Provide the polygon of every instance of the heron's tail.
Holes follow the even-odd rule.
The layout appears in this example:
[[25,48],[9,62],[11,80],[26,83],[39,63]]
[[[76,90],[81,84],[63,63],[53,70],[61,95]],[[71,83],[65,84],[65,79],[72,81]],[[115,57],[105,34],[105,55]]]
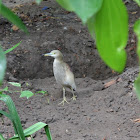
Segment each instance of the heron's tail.
[[76,91],[76,87],[75,82],[72,86],[73,91]]

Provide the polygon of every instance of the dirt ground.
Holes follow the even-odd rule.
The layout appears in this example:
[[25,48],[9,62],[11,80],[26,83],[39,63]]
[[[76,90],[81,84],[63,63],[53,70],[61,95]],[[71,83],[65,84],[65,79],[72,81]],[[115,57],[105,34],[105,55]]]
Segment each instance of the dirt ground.
[[[21,31],[12,29],[13,26],[4,18],[0,17],[0,43],[5,50],[22,41],[21,45],[13,51],[7,54],[7,70],[3,86],[10,86],[8,83],[9,81],[22,83],[24,91],[26,89],[35,92],[39,90],[43,90],[48,91],[48,95],[41,96],[41,95],[31,97],[27,100],[26,98],[19,98],[20,93],[9,94],[12,98],[17,108],[24,129],[40,121],[49,124],[53,139],[56,140],[131,140],[140,140],[140,123],[136,120],[140,118],[140,104],[134,92],[133,83],[138,74],[138,64],[136,52],[136,38],[132,30],[133,24],[140,15],[140,8],[132,1],[126,4],[129,15],[129,40],[126,49],[128,56],[126,68],[122,74],[116,73],[106,66],[99,56],[93,39],[89,35],[87,28],[83,26],[81,22],[74,13],[68,12],[60,8],[54,0],[45,0],[38,6],[32,3],[33,0],[25,4],[23,0],[8,0],[4,3],[13,9],[22,19],[28,28],[30,34],[28,35]],[[77,98],[76,102],[71,100],[72,95],[69,89],[66,93],[66,96],[70,104],[66,104],[63,106],[58,104],[62,99],[62,89],[56,82],[53,76],[52,67],[53,59],[45,57],[41,55],[55,49],[59,49],[63,53],[65,62],[66,62],[71,66],[76,78],[77,92],[76,90]],[[4,125],[0,118],[0,132],[7,138],[13,135],[13,130],[11,122],[6,118],[4,116]],[[43,129],[32,136],[37,140],[46,140],[45,134]],[[6,110],[6,107],[0,102],[0,109]],[[31,86],[25,86],[27,82]],[[109,87],[110,80],[112,84]],[[46,11],[43,7],[47,7]],[[10,88],[14,90],[14,86]]]

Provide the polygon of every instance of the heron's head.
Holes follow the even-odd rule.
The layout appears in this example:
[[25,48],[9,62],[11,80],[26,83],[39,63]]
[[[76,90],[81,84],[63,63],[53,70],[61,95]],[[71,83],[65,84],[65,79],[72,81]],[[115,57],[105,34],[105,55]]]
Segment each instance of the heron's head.
[[49,53],[44,54],[44,56],[50,56],[54,58],[63,58],[63,57],[62,53],[58,50],[54,50]]

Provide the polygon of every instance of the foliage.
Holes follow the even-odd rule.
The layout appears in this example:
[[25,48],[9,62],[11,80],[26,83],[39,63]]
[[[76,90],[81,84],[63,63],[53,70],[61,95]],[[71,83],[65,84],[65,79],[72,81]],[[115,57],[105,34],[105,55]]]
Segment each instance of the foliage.
[[103,3],[101,10],[97,13],[96,17],[94,20],[96,21],[93,21],[92,17],[87,23],[90,31],[91,28],[94,28],[95,37],[96,41],[96,45],[99,53],[101,57],[105,62],[105,63],[113,69],[114,69],[118,72],[122,72],[125,66],[126,60],[126,53],[124,49],[127,43],[128,35],[128,17],[126,9],[123,3],[119,0],[115,1],[115,3],[114,0],[107,1],[109,0],[104,0]]
[[[10,96],[3,94],[3,92],[8,91],[10,92],[8,88],[9,87],[6,87],[0,91],[0,100],[5,102],[8,107],[9,111],[9,113],[8,113],[4,111],[0,110],[0,116],[1,114],[7,117],[12,121],[15,132],[15,136],[9,139],[12,140],[25,140],[25,137],[29,137],[30,136],[37,131],[44,127],[48,140],[52,140],[52,139],[48,125],[44,123],[40,122],[37,123],[31,126],[23,131],[23,130],[20,119],[17,112],[16,108]],[[28,33],[28,31],[26,27],[18,16],[17,16],[8,8],[1,3],[1,0],[0,1],[0,14],[6,18],[21,29],[25,32]],[[0,45],[0,82],[1,84],[4,77],[6,66],[6,59],[5,54],[9,53],[10,52],[14,49],[19,46],[21,42],[20,42],[14,46],[6,51],[4,52]],[[21,89],[22,96],[23,92],[27,97],[31,96],[31,92],[33,96],[33,94],[31,91],[22,91]],[[21,87],[21,84],[13,82],[9,82],[14,86]],[[1,140],[5,140],[5,138],[0,133],[0,138]],[[37,0],[40,1],[42,0]],[[28,96],[27,94],[28,92]],[[30,92],[30,95],[29,93]]]
[[1,89],[0,88],[0,92],[6,92],[13,93],[17,92],[21,93],[20,97],[26,97],[27,99],[33,96],[33,95],[42,94],[44,95],[49,93],[46,91],[41,90],[43,91],[37,91],[34,93],[29,90],[22,90],[21,84],[16,82],[9,82],[10,85],[11,83],[11,85],[19,88],[18,92],[17,90],[13,90],[15,91],[9,89],[7,85],[5,88]]
[[[13,125],[15,133],[15,136],[14,136],[8,140],[25,140],[25,137],[29,137],[30,136],[34,133],[42,128],[44,128],[46,133],[46,135],[48,139],[48,140],[52,140],[52,139],[48,125],[44,123],[40,122],[37,123],[31,126],[23,131],[23,130],[20,119],[15,106],[10,96],[4,94],[0,94],[0,100],[4,101],[6,104],[8,108],[9,112],[10,113],[8,113],[4,111],[0,110],[0,114],[1,114],[9,118],[11,121]],[[3,140],[5,140],[3,136],[1,135],[3,134],[0,134],[0,138]]]
[[95,38],[98,51],[101,57],[107,65],[111,67],[113,69],[118,72],[122,72],[125,66],[126,60],[126,53],[124,49],[127,43],[128,35],[128,17],[127,13],[126,8],[123,3],[122,0],[116,0],[118,1],[110,0],[111,1],[105,0],[82,0],[76,0],[78,1],[72,0],[56,0],[61,6],[67,10],[72,11],[73,11],[80,17],[83,22],[87,24],[90,33],[93,38],[95,34]]
[[83,0],[84,1],[78,0],[56,0],[62,7],[69,11],[72,11],[76,13],[81,19],[84,24],[99,11],[102,5],[103,0],[85,0],[87,1]]

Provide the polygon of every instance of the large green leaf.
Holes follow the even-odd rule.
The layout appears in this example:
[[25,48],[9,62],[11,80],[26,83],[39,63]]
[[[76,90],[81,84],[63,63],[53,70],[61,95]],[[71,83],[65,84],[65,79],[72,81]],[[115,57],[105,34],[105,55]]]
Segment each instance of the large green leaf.
[[9,49],[4,52],[6,54],[10,52],[20,45],[21,41],[20,42]]
[[56,0],[62,7],[69,11],[73,11],[82,19],[83,23],[86,23],[88,19],[92,17],[94,15],[100,10],[103,0]]
[[[137,46],[137,52],[139,59],[139,66],[140,64],[140,19],[137,21],[136,22],[134,25],[134,31],[137,36],[137,41],[138,39]],[[140,72],[139,75],[136,81],[135,81],[134,85],[136,92],[137,95],[140,101]]]
[[20,139],[21,140],[25,140],[25,138],[22,127],[21,122],[16,109],[14,104],[10,96],[4,94],[0,94],[0,100],[4,101],[6,104],[9,110],[9,113],[12,118],[12,122],[14,127],[15,133],[16,134],[18,134]]
[[11,22],[17,26],[25,32],[28,33],[28,31],[26,27],[18,16],[14,14],[11,10],[2,4],[1,3],[0,14]]
[[4,53],[0,45],[0,85],[2,82],[5,74],[6,66],[6,58]]
[[95,35],[97,48],[100,55],[104,62],[113,69],[118,72],[122,72],[125,66],[126,62],[126,53],[124,49],[127,43],[128,35],[128,17],[126,8],[122,1],[123,0],[104,0],[102,6],[101,10],[97,13],[96,17],[91,17],[96,19],[90,19],[88,22],[88,27],[92,34],[94,30]]
[[[47,136],[48,140],[52,140],[51,135],[49,131],[48,125],[42,122],[39,122],[35,124],[24,130],[24,134],[26,138],[27,137],[31,135],[39,130],[43,128],[46,128],[48,130],[44,130],[47,132]],[[15,137],[10,138],[10,140],[16,140],[18,137],[18,135],[13,136]],[[49,132],[49,133],[48,134],[48,132]]]

